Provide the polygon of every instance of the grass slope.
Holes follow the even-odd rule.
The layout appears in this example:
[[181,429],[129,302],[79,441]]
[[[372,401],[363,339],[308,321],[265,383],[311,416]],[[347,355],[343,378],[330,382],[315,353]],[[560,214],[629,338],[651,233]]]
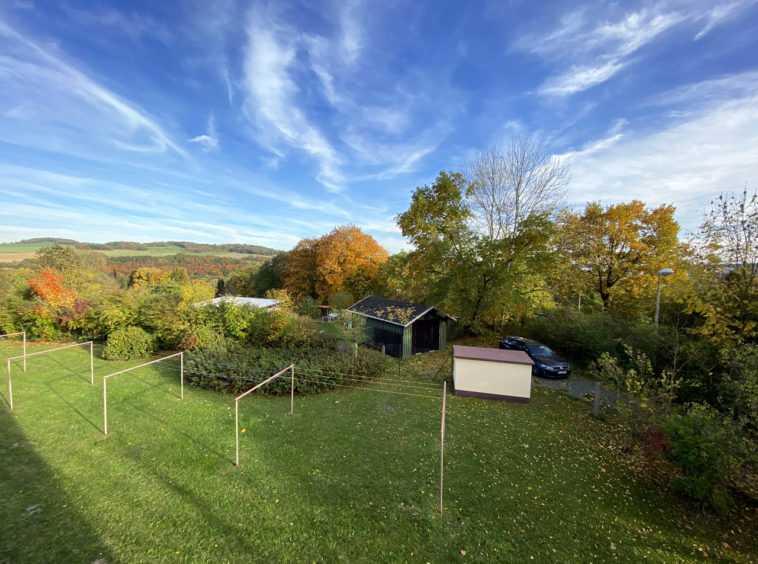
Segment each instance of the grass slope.
[[[445,480],[445,516],[438,516],[440,392],[434,389],[434,399],[346,389],[295,400],[295,418],[288,418],[289,398],[246,397],[241,403],[241,467],[234,468],[234,399],[187,386],[184,401],[177,400],[178,375],[171,367],[158,364],[108,381],[109,436],[102,436],[102,388],[99,377],[132,364],[96,360],[96,386],[90,386],[88,352],[73,349],[29,359],[27,374],[14,366],[14,411],[0,410],[0,562],[140,562],[685,562],[734,562],[755,562],[756,540],[752,520],[742,515],[722,519],[700,513],[630,467],[615,447],[618,440],[610,424],[589,417],[587,404],[547,390],[535,389],[532,404],[522,405],[448,397]],[[418,381],[431,376],[412,376],[407,363],[402,377]],[[18,351],[1,349],[0,362]]]

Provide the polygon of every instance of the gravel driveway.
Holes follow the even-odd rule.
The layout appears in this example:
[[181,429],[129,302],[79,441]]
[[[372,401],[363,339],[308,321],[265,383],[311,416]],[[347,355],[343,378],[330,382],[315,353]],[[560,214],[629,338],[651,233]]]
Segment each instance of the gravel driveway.
[[[559,379],[551,379],[534,376],[532,376],[532,384],[557,390],[561,390],[573,396],[583,399],[588,395],[594,398],[595,382],[580,376],[573,375],[569,378]],[[614,402],[619,398],[619,394],[615,391],[607,388],[601,384],[601,402],[609,401]]]

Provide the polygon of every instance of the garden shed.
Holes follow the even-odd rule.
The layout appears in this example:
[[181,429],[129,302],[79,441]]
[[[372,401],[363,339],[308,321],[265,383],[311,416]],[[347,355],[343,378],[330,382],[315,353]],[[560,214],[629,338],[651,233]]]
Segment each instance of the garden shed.
[[531,373],[534,362],[525,352],[455,345],[453,349],[453,379],[456,395],[460,396],[523,403],[529,403],[531,391]]
[[448,338],[452,338],[457,330],[457,322],[454,318],[440,314],[435,307],[369,296],[349,307],[347,311],[365,318],[369,346],[380,349],[384,346],[385,353],[395,357],[404,357],[424,352],[442,350],[446,347]]

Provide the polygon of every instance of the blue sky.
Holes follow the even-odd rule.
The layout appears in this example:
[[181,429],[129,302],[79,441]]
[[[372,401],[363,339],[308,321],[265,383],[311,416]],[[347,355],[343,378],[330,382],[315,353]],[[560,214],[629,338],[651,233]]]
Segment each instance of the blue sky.
[[95,242],[114,240],[179,240],[252,243],[287,249],[301,238],[322,235],[337,224],[356,223],[393,252],[407,246],[395,225],[394,216],[406,209],[414,187],[432,182],[440,170],[457,170],[479,150],[519,134],[536,134],[550,151],[570,160],[573,178],[567,203],[580,206],[593,199],[607,204],[639,198],[651,205],[674,204],[683,229],[694,229],[710,199],[724,191],[754,190],[758,182],[758,5],[755,0],[627,2],[415,1],[270,2],[215,0],[171,2],[98,2],[7,0],[0,5],[0,242],[40,236],[60,236]]

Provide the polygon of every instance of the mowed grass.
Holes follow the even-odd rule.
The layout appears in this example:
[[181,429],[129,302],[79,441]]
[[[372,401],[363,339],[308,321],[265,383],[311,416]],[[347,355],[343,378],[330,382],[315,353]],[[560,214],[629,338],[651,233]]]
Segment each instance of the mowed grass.
[[[529,406],[449,397],[445,457],[445,516],[439,517],[438,508],[441,389],[418,387],[419,397],[349,389],[295,399],[295,417],[287,417],[291,399],[249,396],[240,403],[240,467],[234,468],[234,398],[188,387],[180,402],[178,372],[162,363],[108,380],[109,435],[102,435],[102,376],[136,363],[95,362],[96,386],[90,386],[88,351],[71,349],[28,359],[28,372],[13,364],[14,411],[0,410],[0,562],[25,563],[54,562],[260,562],[703,562],[750,562],[756,559],[755,517],[744,513],[719,518],[681,501],[628,463],[617,447],[621,440],[611,424],[591,418],[586,403],[537,388]],[[411,375],[406,364],[401,377],[420,385],[432,377]],[[17,349],[0,349],[0,360],[19,353]]]

